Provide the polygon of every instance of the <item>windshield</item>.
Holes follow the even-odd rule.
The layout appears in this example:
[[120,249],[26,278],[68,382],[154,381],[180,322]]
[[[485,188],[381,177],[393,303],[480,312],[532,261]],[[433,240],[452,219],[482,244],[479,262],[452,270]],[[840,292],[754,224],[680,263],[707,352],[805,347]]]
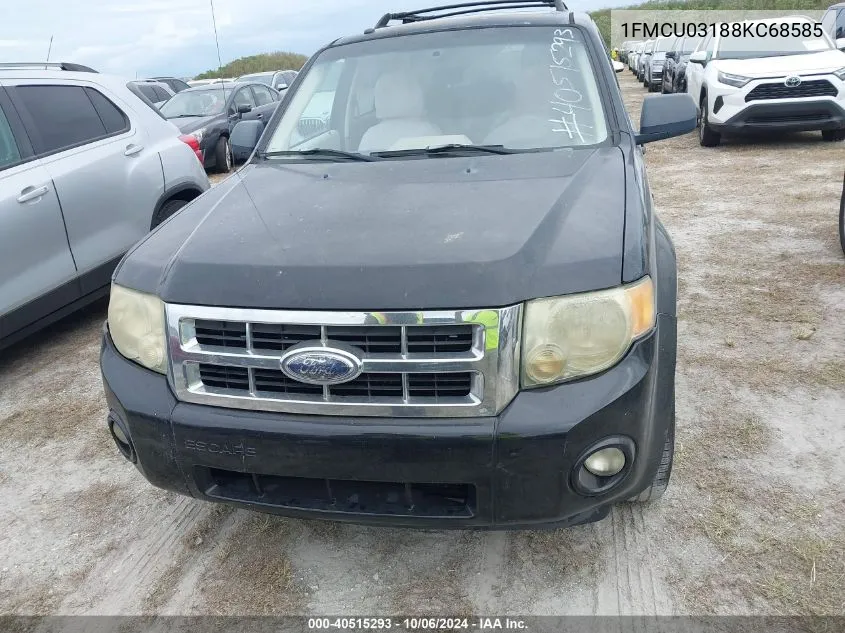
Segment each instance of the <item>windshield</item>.
[[420,150],[447,145],[493,145],[516,150],[559,148],[599,143],[607,138],[605,117],[593,72],[582,37],[576,28],[508,27],[428,33],[367,41],[335,47],[324,51],[304,77],[267,143],[266,154],[324,149],[367,154],[400,150]]
[[226,95],[231,91],[225,91],[221,88],[211,88],[200,90],[188,90],[175,94],[161,109],[162,114],[167,118],[195,116],[207,116],[220,114],[224,111]]
[[653,52],[654,46],[654,41],[650,41],[645,44],[644,53],[649,53]]
[[701,38],[685,38],[682,45],[682,54],[688,55],[695,51],[698,45],[701,41]]
[[[830,42],[825,38],[810,37],[806,38],[790,36],[782,37],[764,36],[766,37],[726,37],[721,39],[717,56],[721,59],[742,59],[803,54],[825,50],[833,48]],[[786,31],[796,23],[783,23],[783,27]],[[769,31],[768,23],[765,31]]]
[[654,52],[668,52],[672,47],[676,38],[669,38],[662,38],[658,40],[654,49]]

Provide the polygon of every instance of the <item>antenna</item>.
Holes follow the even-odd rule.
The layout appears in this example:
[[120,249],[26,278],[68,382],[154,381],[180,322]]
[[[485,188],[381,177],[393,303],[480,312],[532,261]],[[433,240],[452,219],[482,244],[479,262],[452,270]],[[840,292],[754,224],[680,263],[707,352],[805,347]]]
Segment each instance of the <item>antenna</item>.
[[47,56],[45,64],[45,70],[46,70],[50,60],[52,46],[53,40],[53,35],[51,35],[48,48]]
[[[218,61],[218,73],[222,68],[222,60],[220,52],[218,33],[217,31],[213,0],[209,0],[211,10],[215,39]],[[221,82],[221,86],[223,93],[224,105],[226,100],[225,82]]]

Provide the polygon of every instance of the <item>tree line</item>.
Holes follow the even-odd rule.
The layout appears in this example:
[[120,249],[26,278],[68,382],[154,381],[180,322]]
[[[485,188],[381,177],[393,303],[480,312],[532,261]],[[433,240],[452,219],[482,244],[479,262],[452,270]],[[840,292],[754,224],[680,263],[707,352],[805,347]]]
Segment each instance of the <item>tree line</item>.
[[246,74],[265,71],[286,70],[300,70],[307,60],[307,56],[295,53],[278,51],[280,52],[266,53],[236,59],[217,69],[207,71],[195,77],[197,79],[206,79],[236,77]]

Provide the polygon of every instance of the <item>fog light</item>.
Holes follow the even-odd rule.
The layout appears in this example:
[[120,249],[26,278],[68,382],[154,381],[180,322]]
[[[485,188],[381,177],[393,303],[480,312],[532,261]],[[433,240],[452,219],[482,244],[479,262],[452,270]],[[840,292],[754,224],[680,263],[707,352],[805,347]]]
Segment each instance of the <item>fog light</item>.
[[621,472],[625,465],[626,457],[621,449],[614,447],[610,447],[597,451],[589,456],[584,462],[585,468],[591,473],[599,477],[611,477]]
[[128,438],[119,424],[113,423],[111,427],[112,431],[116,438],[119,442],[125,445],[129,445],[130,443]]

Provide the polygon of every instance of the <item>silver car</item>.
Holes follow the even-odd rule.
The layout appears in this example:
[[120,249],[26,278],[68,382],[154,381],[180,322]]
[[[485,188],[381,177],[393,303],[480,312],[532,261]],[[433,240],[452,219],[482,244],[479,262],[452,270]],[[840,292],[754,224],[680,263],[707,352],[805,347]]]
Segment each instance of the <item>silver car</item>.
[[99,74],[72,64],[37,65],[0,64],[0,349],[109,292],[110,276],[123,255],[150,230],[209,188],[209,181],[196,154],[174,126],[127,88],[127,80]]

